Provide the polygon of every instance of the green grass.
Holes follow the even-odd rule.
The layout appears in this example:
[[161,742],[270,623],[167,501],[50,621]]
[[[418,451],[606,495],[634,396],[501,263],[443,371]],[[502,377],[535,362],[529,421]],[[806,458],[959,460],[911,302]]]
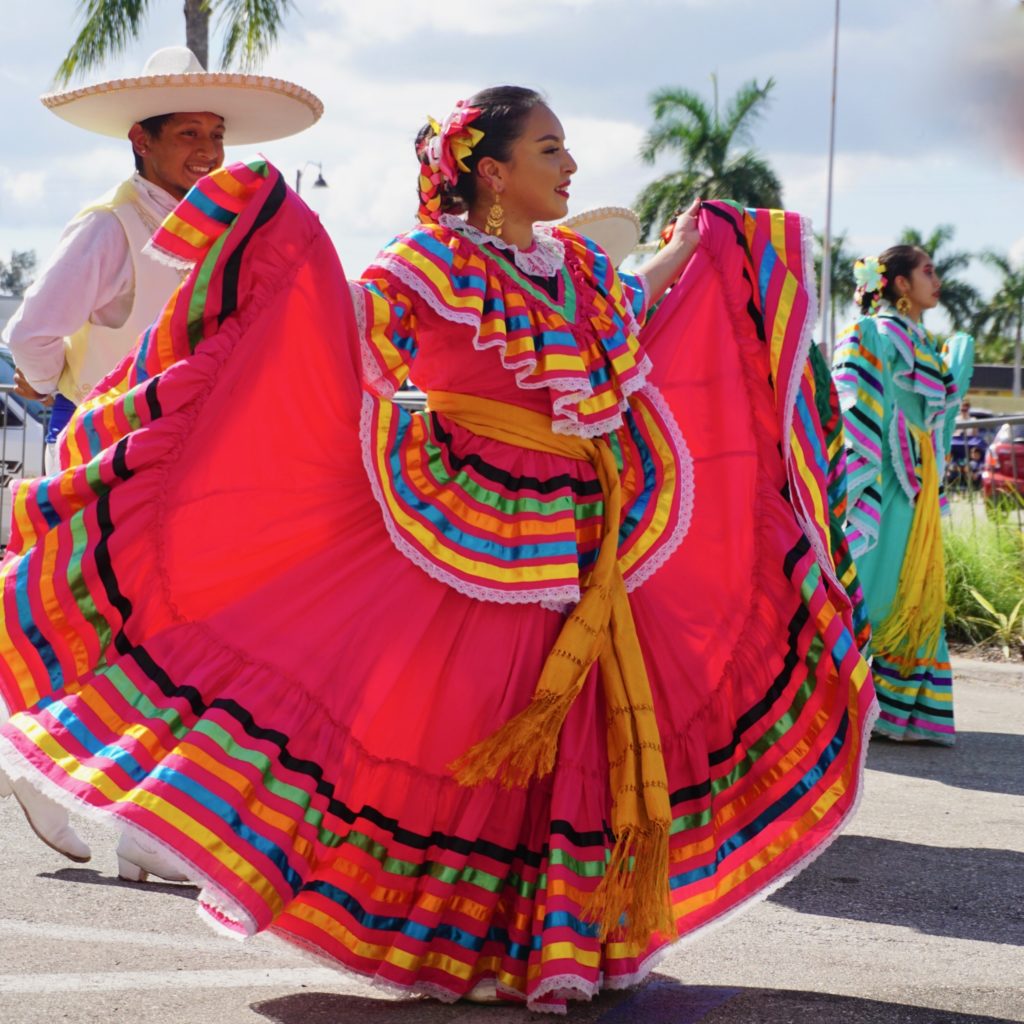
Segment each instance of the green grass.
[[[976,514],[954,507],[953,521],[944,524],[944,540],[947,580],[947,602],[946,625],[950,641],[971,644],[990,643],[1004,645],[1008,638],[1000,636],[1000,621],[1010,621],[1015,609],[1024,596],[1024,537],[1012,514],[1000,521],[993,521],[979,509]],[[1010,641],[1018,647],[1024,643],[1024,629],[1017,626]]]

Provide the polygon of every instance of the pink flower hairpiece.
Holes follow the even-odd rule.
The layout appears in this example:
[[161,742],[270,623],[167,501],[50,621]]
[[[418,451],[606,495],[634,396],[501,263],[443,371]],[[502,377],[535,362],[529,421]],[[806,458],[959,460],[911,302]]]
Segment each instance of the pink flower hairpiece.
[[483,132],[469,125],[483,113],[479,108],[468,106],[465,100],[459,100],[450,114],[440,124],[431,117],[427,120],[436,134],[428,140],[425,151],[428,164],[437,168],[448,183],[455,185],[459,172],[468,172],[469,168],[465,163],[474,148],[484,136]]

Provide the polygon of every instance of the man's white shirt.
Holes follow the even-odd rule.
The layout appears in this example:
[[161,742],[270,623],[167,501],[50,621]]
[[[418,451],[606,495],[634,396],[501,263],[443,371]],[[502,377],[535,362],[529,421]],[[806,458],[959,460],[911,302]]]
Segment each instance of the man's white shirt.
[[[71,222],[63,232],[57,248],[33,284],[26,291],[23,302],[5,328],[3,338],[30,385],[39,393],[50,394],[55,390],[65,364],[64,338],[78,331],[86,322],[109,328],[122,327],[132,310],[134,301],[134,270],[128,239],[116,216],[108,210],[95,210]],[[178,200],[137,173],[132,178],[142,208],[159,224],[177,205]]]

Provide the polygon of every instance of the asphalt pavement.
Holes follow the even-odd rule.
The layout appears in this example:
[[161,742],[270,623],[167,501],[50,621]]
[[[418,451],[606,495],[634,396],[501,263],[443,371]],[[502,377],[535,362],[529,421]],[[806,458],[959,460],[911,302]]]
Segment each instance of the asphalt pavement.
[[[572,1024],[990,1024],[1001,1021],[1024,1022],[1024,668],[962,660],[955,662],[958,741],[954,749],[873,741],[862,803],[848,830],[799,878],[741,915],[671,952],[642,987],[569,1007]],[[302,958],[296,951],[265,935],[241,944],[214,933],[194,915],[195,889],[182,885],[140,885],[116,880],[113,835],[87,822],[78,823],[95,854],[90,865],[75,866],[36,842],[12,800],[0,801],[0,1023],[5,1024],[519,1024],[541,1019],[513,1006],[444,1005],[425,998],[396,998],[360,980]]]

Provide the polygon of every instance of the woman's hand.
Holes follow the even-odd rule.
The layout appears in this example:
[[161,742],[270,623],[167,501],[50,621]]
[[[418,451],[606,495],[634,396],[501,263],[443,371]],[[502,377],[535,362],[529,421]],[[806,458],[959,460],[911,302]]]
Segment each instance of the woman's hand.
[[35,390],[29,383],[21,370],[16,368],[14,372],[14,393],[18,396],[48,404],[52,403],[52,396],[41,393]]
[[699,246],[699,237],[698,218],[702,200],[698,198],[682,213],[674,221],[671,236],[665,248],[682,250],[687,258]]
[[685,212],[679,215],[673,223],[671,236],[666,245],[647,263],[639,269],[639,273],[646,277],[652,301],[660,298],[669,287],[674,283],[697,248],[700,240],[698,221],[701,199],[696,199]]

